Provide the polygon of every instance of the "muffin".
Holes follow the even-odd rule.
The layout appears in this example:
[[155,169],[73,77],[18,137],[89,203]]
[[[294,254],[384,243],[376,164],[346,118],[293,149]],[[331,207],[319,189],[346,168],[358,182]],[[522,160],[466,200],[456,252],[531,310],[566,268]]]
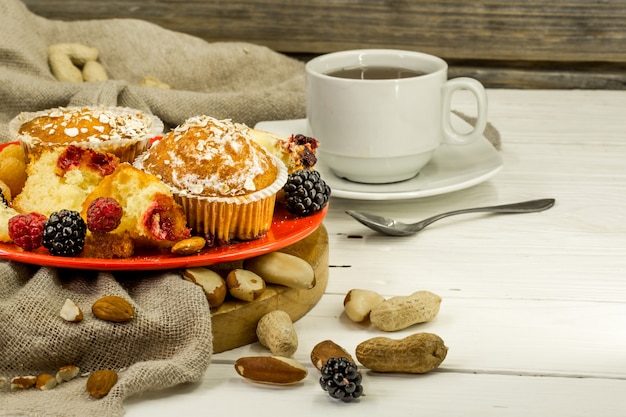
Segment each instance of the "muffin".
[[37,112],[25,112],[18,115],[10,122],[9,127],[11,133],[22,145],[27,154],[33,153],[37,148],[42,147],[65,145],[73,145],[115,155],[123,162],[131,162],[149,147],[151,138],[162,135],[163,129],[163,122],[155,116],[136,110],[124,107],[60,107]]
[[143,155],[135,161],[135,166],[157,176],[172,189],[175,197],[185,211],[188,223],[195,234],[203,236],[212,245],[258,238],[266,234],[272,223],[276,194],[287,181],[287,169],[281,160],[252,140],[247,126],[227,120],[220,120],[207,116],[196,116],[169,132]]
[[12,208],[0,201],[0,242],[10,243],[12,240],[9,234],[9,220],[15,215],[19,214],[16,210]]
[[[120,204],[123,212],[119,226],[111,232],[97,236],[92,236],[90,242],[101,249],[103,253],[91,253],[95,257],[129,257],[133,247],[148,247],[162,249],[170,249],[177,241],[190,237],[190,231],[187,227],[185,215],[180,205],[175,201],[169,188],[155,176],[140,170],[127,163],[123,163],[118,165],[114,172],[104,178],[100,182],[83,201],[81,213],[82,217],[86,220],[89,206],[92,202],[100,197],[107,197],[112,198]],[[114,250],[104,250],[105,244],[109,245]],[[132,240],[132,245],[128,245],[129,240]]]
[[273,133],[257,129],[249,129],[249,133],[254,141],[262,146],[270,153],[280,158],[287,167],[289,173],[304,169],[313,169],[317,161],[316,151],[318,146],[318,140],[301,134],[294,134],[287,138],[281,136]]
[[21,192],[12,200],[12,207],[22,213],[37,212],[47,217],[53,212],[62,209],[81,211],[83,201],[95,188],[105,176],[112,174],[119,163],[119,159],[115,155],[100,153],[90,149],[86,149],[73,146],[58,146],[54,147],[41,148],[26,167],[27,177],[25,184]]

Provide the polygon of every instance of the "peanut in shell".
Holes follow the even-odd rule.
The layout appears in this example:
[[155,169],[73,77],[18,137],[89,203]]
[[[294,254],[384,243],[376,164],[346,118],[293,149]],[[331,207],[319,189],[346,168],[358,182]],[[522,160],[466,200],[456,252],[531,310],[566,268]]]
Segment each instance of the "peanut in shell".
[[423,332],[414,334],[402,339],[393,339],[385,337],[377,337],[369,339],[359,344],[356,348],[356,355],[359,362],[368,369],[378,372],[413,373],[426,373],[438,368],[446,357],[448,349],[444,342],[437,334]]
[[400,330],[411,326],[415,324],[431,321],[439,312],[441,301],[441,297],[429,291],[417,291],[410,295],[393,297],[385,300],[373,306],[369,316],[372,324],[381,330],[390,332]]

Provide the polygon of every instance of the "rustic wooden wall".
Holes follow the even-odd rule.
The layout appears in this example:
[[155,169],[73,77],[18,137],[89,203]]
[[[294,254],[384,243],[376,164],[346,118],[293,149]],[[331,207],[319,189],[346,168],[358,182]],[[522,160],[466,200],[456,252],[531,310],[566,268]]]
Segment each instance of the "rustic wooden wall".
[[49,18],[67,20],[111,18],[137,18],[147,20],[173,30],[184,32],[212,41],[247,41],[266,45],[273,49],[305,59],[316,54],[343,49],[369,47],[400,48],[424,51],[441,56],[451,64],[451,76],[467,75],[475,77],[492,87],[541,88],[593,88],[626,89],[626,0],[570,0],[548,1],[526,0],[496,1],[394,0],[253,0],[249,1],[165,0],[22,0],[33,12]]

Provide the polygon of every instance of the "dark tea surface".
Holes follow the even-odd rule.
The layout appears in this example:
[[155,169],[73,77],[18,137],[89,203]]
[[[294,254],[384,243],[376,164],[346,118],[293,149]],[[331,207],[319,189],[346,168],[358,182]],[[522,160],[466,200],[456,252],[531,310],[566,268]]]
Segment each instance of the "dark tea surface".
[[335,77],[350,79],[381,80],[390,79],[397,79],[414,77],[423,75],[426,73],[421,71],[399,67],[379,66],[370,66],[366,67],[358,67],[344,68],[328,72],[327,75]]

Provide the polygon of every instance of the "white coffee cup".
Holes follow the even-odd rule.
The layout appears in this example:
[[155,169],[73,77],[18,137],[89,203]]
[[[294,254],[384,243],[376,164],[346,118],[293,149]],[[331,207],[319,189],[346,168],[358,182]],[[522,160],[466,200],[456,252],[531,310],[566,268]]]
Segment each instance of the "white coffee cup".
[[[428,54],[410,51],[382,49],[365,49],[334,52],[314,58],[306,64],[306,113],[309,133],[321,143],[318,152],[321,160],[338,176],[352,181],[366,183],[386,183],[402,181],[414,177],[431,158],[435,149],[443,143],[463,146],[482,136],[487,120],[487,96],[483,85],[475,79],[463,77],[447,80],[447,63],[442,59]],[[458,90],[470,90],[475,97],[477,104],[477,120],[471,132],[457,132],[451,124],[451,96]],[[340,70],[354,68],[377,68],[381,67],[403,68],[424,74],[403,78],[377,79],[352,79],[329,75]]]

